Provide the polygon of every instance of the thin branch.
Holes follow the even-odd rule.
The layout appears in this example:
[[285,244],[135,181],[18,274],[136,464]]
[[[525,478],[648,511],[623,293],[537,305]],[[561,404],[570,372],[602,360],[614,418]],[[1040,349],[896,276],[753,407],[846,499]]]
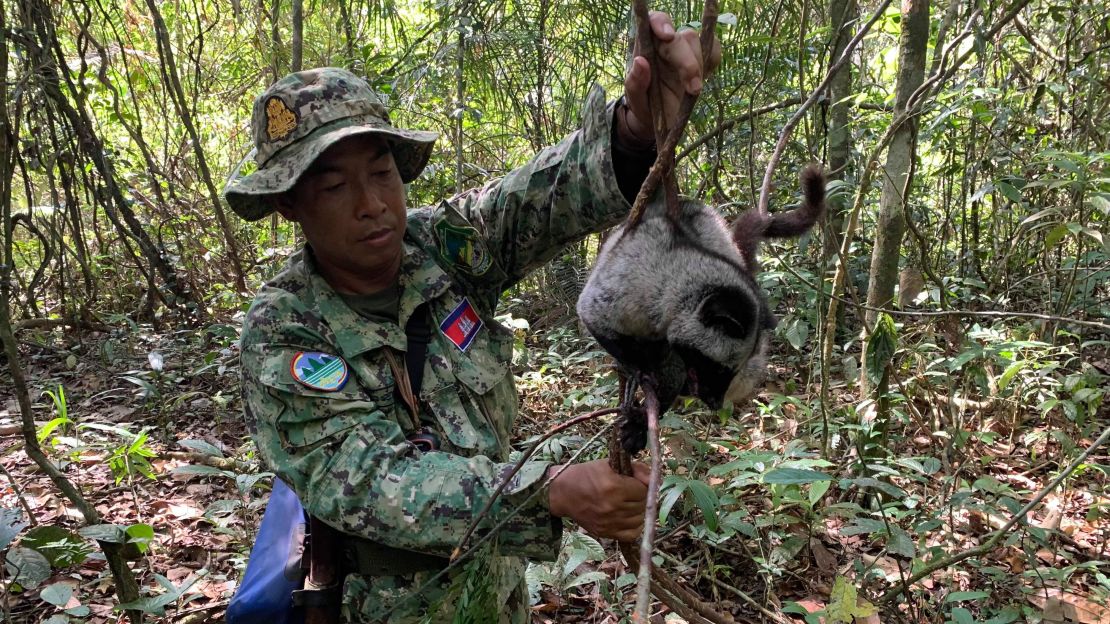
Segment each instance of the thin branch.
[[619,412],[619,408],[605,408],[572,418],[551,428],[532,444],[530,448],[524,452],[510,471],[503,479],[491,495],[482,509],[474,518],[458,544],[452,553],[451,560],[455,561],[459,557],[473,533],[488,513],[505,488],[520,471],[541,445],[555,435],[569,428],[598,417]]
[[867,23],[863,26],[846,46],[842,55],[829,69],[825,77],[817,88],[813,90],[809,97],[797,110],[781,131],[774,150],[766,168],[761,188],[759,201],[757,207],[758,213],[764,215],[768,214],[771,181],[773,173],[785,149],[787,143],[794,129],[804,116],[806,112],[825,93],[829,84],[839,71],[843,65],[849,61],[855,49],[878,19],[882,16],[892,0],[883,0]]
[[764,115],[770,112],[798,104],[802,101],[800,97],[792,98],[757,108],[726,121],[689,143],[676,157],[676,162],[680,161],[688,156],[695,150],[719,135],[752,118]]
[[661,451],[659,437],[659,419],[660,405],[653,388],[644,386],[645,411],[648,424],[648,443],[651,459],[651,469],[644,515],[645,519],[640,548],[640,566],[638,571],[637,598],[633,621],[647,623],[650,618],[650,582],[652,574],[652,556],[654,549],[654,539],[658,516],[658,492],[661,479]]

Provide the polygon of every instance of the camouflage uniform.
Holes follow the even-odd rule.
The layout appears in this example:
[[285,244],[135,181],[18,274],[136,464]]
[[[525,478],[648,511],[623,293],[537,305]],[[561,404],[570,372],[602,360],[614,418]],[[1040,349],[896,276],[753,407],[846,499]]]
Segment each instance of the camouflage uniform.
[[[583,127],[503,178],[436,206],[409,210],[403,250],[399,323],[373,323],[355,313],[316,271],[310,247],[292,256],[285,269],[258,293],[244,323],[242,335],[242,385],[246,413],[261,456],[297,493],[309,512],[348,534],[404,550],[447,556],[511,465],[506,463],[518,402],[511,369],[512,334],[492,319],[501,292],[575,240],[616,223],[630,208],[618,186],[610,155],[613,106],[606,107],[600,89],[592,91],[585,106]],[[478,573],[497,605],[471,621],[524,623],[528,617],[522,558],[551,559],[557,555],[562,523],[549,512],[546,493],[525,502],[541,485],[549,463],[530,462],[506,489],[478,533],[511,516]],[[450,621],[460,593],[459,571],[423,588],[434,571],[403,575],[348,575],[344,590],[344,610],[351,621],[380,622]],[[405,323],[419,303],[427,301],[434,337],[429,345],[420,397],[424,423],[416,423],[396,393],[387,354],[406,350]],[[350,377],[336,390],[317,390],[296,379],[290,365],[302,351],[341,357]],[[226,193],[233,209],[246,218],[261,218],[268,210],[263,196],[241,180],[230,185]],[[288,140],[293,131],[279,124],[277,135],[261,128],[257,116],[267,106],[265,93],[256,104],[256,138],[261,137],[259,154],[281,159],[282,153],[264,149],[268,139]],[[439,451],[421,452],[405,438],[422,424],[434,428],[442,443]],[[450,337],[449,319],[460,310],[473,310],[467,344]],[[392,149],[411,150],[396,161],[426,161],[420,141],[402,138]],[[272,175],[261,187],[292,184]],[[307,109],[288,103],[300,120]]]

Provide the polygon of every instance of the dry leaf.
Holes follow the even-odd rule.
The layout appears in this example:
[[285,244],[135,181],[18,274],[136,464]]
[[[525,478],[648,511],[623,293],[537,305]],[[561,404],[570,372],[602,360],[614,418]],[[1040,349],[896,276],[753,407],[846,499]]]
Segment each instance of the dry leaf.
[[810,547],[816,563],[822,574],[831,575],[835,573],[837,564],[837,557],[818,539],[814,538],[810,540]]

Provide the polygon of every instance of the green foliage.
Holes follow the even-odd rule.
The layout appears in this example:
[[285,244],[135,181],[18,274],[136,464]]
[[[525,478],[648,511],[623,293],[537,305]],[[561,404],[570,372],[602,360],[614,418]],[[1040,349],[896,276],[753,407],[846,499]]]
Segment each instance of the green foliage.
[[566,592],[576,587],[599,582],[608,579],[607,575],[595,569],[579,572],[579,568],[584,564],[595,564],[601,562],[606,556],[605,551],[597,541],[584,533],[569,531],[564,533],[559,555],[556,561],[547,563],[533,562],[528,565],[526,579],[532,604],[537,604],[541,586],[548,586],[561,593]]

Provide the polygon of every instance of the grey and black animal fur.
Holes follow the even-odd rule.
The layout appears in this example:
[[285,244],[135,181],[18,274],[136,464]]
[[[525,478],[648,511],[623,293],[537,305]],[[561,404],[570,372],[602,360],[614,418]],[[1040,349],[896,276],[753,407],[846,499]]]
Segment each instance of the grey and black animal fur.
[[[726,399],[737,404],[750,398],[765,376],[768,333],[777,323],[756,280],[758,243],[764,239],[800,236],[811,228],[824,211],[825,179],[819,167],[809,166],[800,174],[804,201],[795,209],[766,216],[752,210],[738,217],[730,229],[715,210],[694,201],[683,200],[678,220],[669,219],[662,199],[649,205],[636,227],[621,226],[606,242],[578,300],[577,312],[589,331],[618,362],[624,374],[637,383],[651,385],[665,411],[679,395],[696,396],[716,410]],[[626,404],[621,434],[625,448],[631,455],[644,448],[646,426],[638,409]]]

